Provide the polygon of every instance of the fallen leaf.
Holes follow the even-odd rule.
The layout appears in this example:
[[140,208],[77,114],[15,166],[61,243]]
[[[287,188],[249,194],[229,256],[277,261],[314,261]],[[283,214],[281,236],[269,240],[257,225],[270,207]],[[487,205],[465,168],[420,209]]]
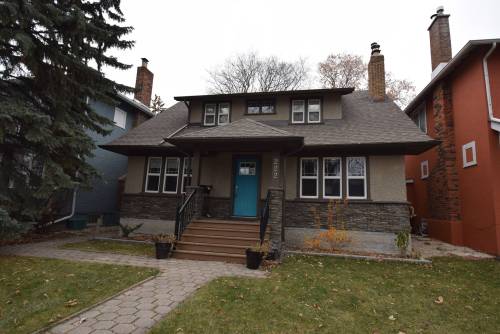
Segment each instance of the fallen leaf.
[[393,321],[397,320],[396,319],[394,315],[390,315],[388,318],[389,320]]
[[72,300],[67,301],[65,304],[66,307],[70,307],[74,306],[78,304],[78,301],[76,299],[72,299]]
[[434,302],[437,304],[443,304],[444,302],[444,298],[442,296],[438,296],[436,300]]

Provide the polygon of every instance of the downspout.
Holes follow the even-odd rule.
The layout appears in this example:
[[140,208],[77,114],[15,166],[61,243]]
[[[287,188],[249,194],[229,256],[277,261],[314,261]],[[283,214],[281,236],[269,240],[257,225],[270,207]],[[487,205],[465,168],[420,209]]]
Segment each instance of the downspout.
[[76,201],[77,187],[75,187],[73,191],[72,205],[71,212],[70,214],[61,218],[55,220],[46,225],[47,226],[63,221],[71,218],[74,216],[76,205]]
[[485,85],[487,101],[489,119],[491,122],[500,123],[500,119],[495,117],[494,118],[492,99],[491,94],[491,90],[489,76],[488,66],[487,61],[489,57],[493,52],[496,49],[497,43],[493,41],[492,46],[483,59],[483,66]]

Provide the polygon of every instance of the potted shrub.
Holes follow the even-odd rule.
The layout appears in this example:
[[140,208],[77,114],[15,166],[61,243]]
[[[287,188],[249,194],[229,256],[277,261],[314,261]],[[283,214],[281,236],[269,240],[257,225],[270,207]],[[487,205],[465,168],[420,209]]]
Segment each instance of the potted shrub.
[[269,248],[268,243],[262,243],[262,244],[259,242],[254,246],[246,249],[246,265],[248,269],[258,269],[264,257],[268,252]]
[[159,259],[163,259],[168,258],[169,255],[174,243],[175,243],[175,236],[171,234],[159,234],[153,237],[153,241],[155,242],[156,258]]

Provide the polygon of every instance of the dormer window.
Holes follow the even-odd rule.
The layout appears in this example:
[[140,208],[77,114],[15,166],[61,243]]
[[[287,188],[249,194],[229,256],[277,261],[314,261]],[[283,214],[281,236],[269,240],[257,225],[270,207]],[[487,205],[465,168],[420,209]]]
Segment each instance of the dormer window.
[[292,107],[291,118],[292,116],[291,122],[292,124],[317,123],[321,123],[321,100],[317,98],[313,98],[309,99],[302,99],[292,100]]
[[228,124],[230,119],[230,103],[226,102],[224,103],[209,103],[205,104],[204,111],[204,116],[203,121],[204,126],[211,126]]
[[272,114],[276,113],[275,112],[275,105],[274,101],[249,101],[247,104],[247,115]]

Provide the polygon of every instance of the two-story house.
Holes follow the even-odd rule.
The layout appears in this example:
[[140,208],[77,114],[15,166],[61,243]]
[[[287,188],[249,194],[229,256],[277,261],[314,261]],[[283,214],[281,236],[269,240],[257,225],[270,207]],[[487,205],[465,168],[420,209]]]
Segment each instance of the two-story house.
[[418,221],[426,226],[430,236],[457,245],[462,245],[492,254],[500,255],[500,45],[500,39],[478,40],[470,40],[453,58],[450,38],[449,15],[440,8],[433,16],[429,29],[432,70],[432,79],[428,84],[407,107],[404,111],[419,125],[423,132],[442,142],[439,146],[419,155],[406,157],[406,165],[408,184],[408,199],[415,208]]
[[[317,214],[326,225],[329,202],[348,200],[344,215],[345,225],[348,230],[376,234],[382,242],[394,243],[394,233],[409,228],[409,210],[406,198],[404,160],[405,154],[418,154],[434,146],[436,142],[423,133],[385,94],[385,79],[384,58],[377,44],[373,42],[369,71],[369,90],[356,92],[349,88],[184,96],[176,96],[177,104],[119,138],[101,147],[128,156],[128,170],[121,210],[121,221],[160,225],[172,231],[177,217],[176,233],[180,236],[175,256],[182,258],[205,259],[244,260],[244,248],[260,239],[258,218],[268,218],[272,248],[279,251],[284,242],[293,242],[314,229]],[[193,195],[204,198],[192,206],[197,220],[186,226],[193,218],[184,216]],[[199,219],[208,216],[216,219]],[[205,192],[198,189],[205,185]]]
[[[75,197],[75,215],[82,216],[99,216],[105,214],[107,223],[112,223],[119,210],[121,199],[120,179],[125,179],[127,171],[127,157],[97,147],[93,151],[93,156],[88,159],[89,164],[93,166],[101,176],[93,182],[91,190],[77,190]],[[118,102],[112,105],[99,101],[87,101],[92,109],[101,116],[105,117],[114,122],[111,128],[111,132],[106,137],[90,130],[88,133],[94,141],[96,145],[100,145],[120,137],[138,125],[151,118],[153,114],[149,107],[151,99],[153,79],[153,74],[147,67],[148,63],[147,59],[143,58],[142,65],[137,68],[137,72],[134,99],[121,94],[116,94],[113,99]]]

